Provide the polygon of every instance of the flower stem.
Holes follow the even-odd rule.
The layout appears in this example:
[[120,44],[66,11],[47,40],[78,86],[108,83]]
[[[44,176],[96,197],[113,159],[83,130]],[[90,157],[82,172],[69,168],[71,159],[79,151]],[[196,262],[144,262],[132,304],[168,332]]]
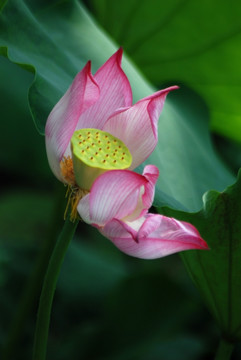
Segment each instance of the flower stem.
[[34,345],[33,356],[33,360],[45,360],[46,354],[47,344],[52,303],[57,282],[60,270],[69,244],[75,232],[78,222],[73,223],[67,218],[61,233],[58,239],[49,262],[44,281],[40,298],[36,325]]
[[219,345],[217,349],[216,356],[215,355],[215,360],[228,360],[230,359],[234,348],[234,344],[229,342],[223,338],[221,338]]

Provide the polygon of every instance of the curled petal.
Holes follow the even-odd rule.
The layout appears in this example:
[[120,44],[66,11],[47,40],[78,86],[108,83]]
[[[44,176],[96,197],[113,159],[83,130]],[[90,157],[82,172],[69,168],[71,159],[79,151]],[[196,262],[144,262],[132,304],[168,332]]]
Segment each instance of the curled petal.
[[[89,217],[92,224],[102,226],[112,219],[115,218],[122,218],[132,213],[136,208],[142,187],[146,185],[147,181],[143,176],[127,170],[112,170],[114,171],[109,171],[99,176],[94,182],[89,195]],[[85,215],[86,204],[83,204],[83,199],[79,202],[78,211],[81,217]]]
[[121,67],[121,63],[123,50],[119,49],[106,63],[100,68],[94,76],[95,81],[97,82],[100,89],[100,96],[97,102],[83,114],[80,116],[77,129],[86,128],[95,128],[102,129],[104,124],[110,115],[119,108],[129,106],[132,104],[132,90],[129,81]]
[[45,130],[46,136],[46,147],[48,159],[51,169],[58,179],[62,180],[60,172],[60,162],[69,144],[71,138],[75,130],[81,114],[92,105],[96,102],[99,96],[99,87],[91,74],[90,67],[91,65],[89,61],[82,71],[78,73],[70,87],[64,95],[55,106],[48,117]]
[[137,205],[135,209],[130,215],[125,217],[123,220],[126,221],[131,221],[135,220],[140,217],[145,215],[150,207],[151,207],[153,202],[155,191],[155,185],[159,175],[159,171],[157,167],[153,165],[146,165],[143,171],[143,175],[146,179],[147,180],[146,185],[141,188]]
[[125,219],[125,221],[130,221],[144,215],[152,204],[155,188],[155,184],[158,174],[158,170],[155,166],[149,165],[144,168],[143,175],[138,174],[127,170],[117,170],[109,171],[99,176],[94,182],[89,195],[88,195],[81,200],[78,205],[78,211],[83,220],[98,226],[103,226],[108,222],[114,218],[119,219]]
[[129,149],[133,158],[133,162],[130,169],[134,169],[144,161],[153,151],[157,143],[158,132],[157,127],[158,120],[164,104],[166,96],[169,92],[178,88],[177,85],[157,92],[152,95],[141,100],[131,107],[118,110],[113,114],[110,117],[105,124],[103,130],[109,132],[123,141]]
[[190,224],[160,215],[150,214],[133,222],[125,223],[123,221],[114,219],[105,225],[102,231],[103,235],[110,239],[121,251],[127,254],[138,258],[153,259],[163,257],[178,252],[191,249],[208,249],[208,245],[206,243],[201,237],[197,230]]
[[[133,243],[137,242],[137,237],[138,231],[145,219],[146,218],[142,217],[130,223],[129,222],[130,226],[128,223],[118,219],[113,219],[106,224],[100,231],[103,235],[109,239],[123,252],[128,254],[128,242],[131,249],[133,245]],[[119,241],[121,243],[122,241],[123,239],[123,247],[118,245]]]
[[145,208],[149,209],[151,206],[153,202],[155,190],[155,185],[157,181],[159,175],[159,171],[157,167],[153,165],[146,165],[143,171],[143,175],[148,181],[147,186],[146,184],[145,192],[142,198],[143,203],[145,207]]

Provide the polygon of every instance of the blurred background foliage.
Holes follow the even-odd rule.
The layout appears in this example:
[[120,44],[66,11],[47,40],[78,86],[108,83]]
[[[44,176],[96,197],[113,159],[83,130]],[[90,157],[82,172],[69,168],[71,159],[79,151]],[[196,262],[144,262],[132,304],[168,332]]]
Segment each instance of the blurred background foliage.
[[145,1],[125,0],[118,4],[110,0],[90,0],[85,2],[102,25],[115,40],[124,47],[130,56],[149,79],[155,85],[172,80],[187,84],[204,98],[210,110],[211,125],[214,130],[219,133],[241,142],[241,105],[239,100],[241,95],[240,84],[241,80],[240,67],[240,58],[241,26],[240,21],[241,3],[234,0],[229,2],[213,0],[211,1],[205,0],[199,3],[187,0],[172,0],[167,2],[156,0]]
[[[69,249],[61,273],[54,301],[48,352],[48,359],[80,359],[141,360],[212,359],[218,339],[219,332],[196,290],[189,279],[178,255],[154,261],[145,261],[131,258],[122,254],[96,231],[81,223]],[[216,150],[210,149],[208,154],[193,162],[189,170],[191,180],[189,186],[196,188],[195,181],[205,173],[205,186],[199,184],[194,203],[187,202],[185,189],[179,188],[179,198],[167,199],[169,204],[176,200],[183,205],[200,207],[202,193],[215,185],[208,177],[212,163],[218,169],[220,190],[233,180],[241,161],[240,140],[240,56],[239,3],[235,1],[230,3],[213,1],[199,3],[188,1],[111,1],[93,0],[84,2],[96,20],[117,43],[123,46],[125,51],[156,87],[174,82],[185,85],[194,90],[206,101],[207,108],[199,97],[188,89],[180,90],[182,107],[186,109],[194,109],[192,115],[197,121],[196,130],[200,135],[203,152],[206,147],[202,128],[204,120],[206,129],[210,113],[212,134]],[[0,208],[0,289],[0,342],[5,358],[19,360],[31,358],[37,304],[43,274],[56,237],[62,225],[62,216],[65,204],[64,189],[54,178],[48,167],[45,151],[44,137],[39,135],[33,123],[28,103],[28,90],[35,78],[32,68],[18,66],[4,57],[0,57],[1,119],[0,144],[1,176],[2,182]],[[54,37],[60,50],[62,38],[58,35],[66,29],[69,14],[61,1],[56,8],[45,1],[32,1],[33,13],[48,24],[45,30]],[[85,31],[83,38],[85,42],[78,50],[82,56],[81,61],[72,58],[75,67],[70,69],[66,78],[59,80],[59,94],[55,91],[50,103],[43,107],[43,115],[35,114],[43,122],[51,105],[64,90],[77,68],[93,53],[103,51],[97,41],[93,44],[94,35]],[[32,58],[42,57],[48,46],[40,41],[41,51],[31,53]],[[160,186],[160,191],[165,190],[168,197],[175,193],[167,190],[173,185],[169,180]],[[109,47],[107,53],[101,54],[93,65],[95,69],[109,56]],[[184,147],[185,151],[201,154],[195,139],[192,147]],[[20,42],[16,24],[12,23],[8,29]],[[31,103],[42,103],[36,90]],[[240,359],[241,349],[237,346],[233,359]],[[50,20],[54,12],[60,16],[53,25]],[[179,100],[173,97],[172,106],[178,106]],[[32,295],[30,304],[26,299],[25,293]],[[31,38],[31,27],[27,27],[26,34]],[[223,165],[217,157],[217,151],[223,160]],[[166,201],[162,193],[158,201]],[[58,23],[62,16],[66,23]],[[15,49],[15,57],[22,55]],[[191,129],[191,121],[184,125]],[[188,139],[193,142],[193,131]],[[215,170],[210,178],[215,179]],[[183,174],[183,184],[187,180]],[[72,52],[75,47],[69,44]],[[198,104],[193,99],[198,99]]]

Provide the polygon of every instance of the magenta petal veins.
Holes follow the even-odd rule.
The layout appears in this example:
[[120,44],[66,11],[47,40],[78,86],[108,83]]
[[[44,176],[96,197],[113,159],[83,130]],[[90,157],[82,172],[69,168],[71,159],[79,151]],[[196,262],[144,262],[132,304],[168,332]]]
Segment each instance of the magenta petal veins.
[[88,196],[89,202],[89,214],[86,210],[86,201],[85,197],[79,202],[78,211],[81,217],[85,220],[90,219],[91,223],[99,226],[103,226],[112,219],[115,218],[119,219],[126,218],[135,212],[136,218],[147,211],[151,205],[154,195],[155,183],[157,179],[156,174],[158,173],[158,169],[154,166],[146,166],[143,173],[144,175],[147,167],[150,177],[152,170],[154,179],[149,180],[144,176],[138,174],[127,170],[115,170],[109,171],[99,176],[95,181]]
[[103,130],[109,132],[123,141],[129,149],[132,155],[133,161],[130,169],[134,169],[148,158],[156,146],[158,139],[158,122],[166,97],[169,92],[178,88],[177,86],[174,86],[157,92],[152,95],[141,100],[131,107],[124,109],[119,109],[116,113],[112,114],[105,124]]
[[94,79],[98,85],[100,90],[100,96],[93,106],[92,106],[84,113],[80,116],[76,130],[83,128],[93,128],[102,129],[106,121],[111,114],[119,108],[130,106],[132,105],[132,90],[129,81],[121,67],[122,53],[124,52],[120,48],[94,75]]
[[101,231],[103,235],[109,238],[115,245],[118,249],[127,254],[138,258],[149,259],[153,259],[163,257],[178,252],[190,249],[208,249],[206,242],[201,237],[197,230],[190,224],[160,215],[149,214],[132,222],[126,223],[120,220],[114,219],[108,223],[106,225]]
[[81,72],[77,74],[72,84],[64,95],[52,110],[47,120],[45,131],[46,147],[49,164],[53,172],[58,179],[63,180],[60,172],[60,163],[70,142],[72,136],[76,128],[81,114],[86,111],[87,108],[97,101],[99,94],[99,88],[90,71],[90,63],[89,61]]

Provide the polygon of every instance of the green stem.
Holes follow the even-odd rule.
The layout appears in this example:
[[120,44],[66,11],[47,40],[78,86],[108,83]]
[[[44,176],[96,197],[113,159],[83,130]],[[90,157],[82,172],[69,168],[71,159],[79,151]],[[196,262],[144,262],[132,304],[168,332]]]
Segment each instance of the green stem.
[[219,345],[217,349],[216,356],[215,355],[215,360],[227,360],[231,359],[231,356],[234,348],[234,344],[227,341],[223,338],[221,338]]
[[78,222],[73,223],[67,218],[64,225],[63,229],[58,239],[55,247],[52,254],[46,273],[41,294],[39,304],[36,326],[35,335],[33,356],[33,360],[45,360],[46,354],[47,344],[52,303],[57,282],[60,270],[69,244],[75,232]]

